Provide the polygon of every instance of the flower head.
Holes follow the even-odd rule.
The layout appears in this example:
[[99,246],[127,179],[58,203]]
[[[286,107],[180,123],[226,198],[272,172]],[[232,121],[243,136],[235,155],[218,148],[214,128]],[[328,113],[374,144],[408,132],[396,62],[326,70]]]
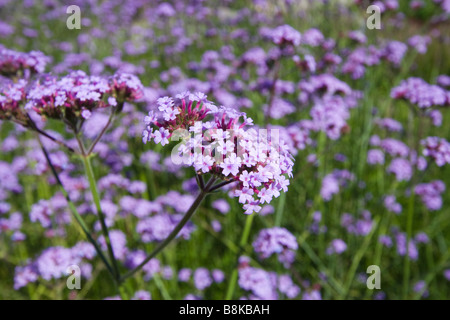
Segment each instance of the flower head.
[[258,212],[261,208],[260,204],[269,203],[273,197],[278,197],[281,191],[287,191],[289,181],[285,175],[292,176],[293,159],[284,142],[280,140],[276,129],[266,130],[246,129],[253,123],[245,114],[226,107],[216,107],[212,102],[208,101],[206,95],[199,92],[195,93],[185,92],[174,97],[164,97],[157,100],[157,110],[152,110],[144,120],[146,127],[143,132],[143,138],[144,144],[152,139],[155,143],[168,144],[170,138],[183,140],[172,155],[172,160],[178,164],[182,162],[186,165],[193,166],[199,175],[208,173],[225,181],[236,182],[233,195],[238,198],[244,206],[245,213]]
[[260,254],[262,258],[266,258],[270,257],[274,253],[280,254],[287,250],[297,250],[298,246],[296,239],[287,229],[278,227],[274,227],[269,229],[263,229],[258,235],[257,239],[254,241],[253,246],[255,251]]
[[141,99],[144,95],[144,89],[142,84],[138,77],[134,75],[126,73],[117,73],[109,79],[109,85],[112,92],[113,96],[108,99],[108,103],[113,106],[117,104],[116,100],[120,102],[119,108],[123,108],[123,101],[135,101]]
[[24,80],[19,80],[16,84],[11,83],[10,85],[3,87],[0,91],[0,120],[14,120],[23,123],[27,123],[27,118],[21,106],[25,100],[26,92],[26,88],[27,82]]
[[278,45],[286,44],[290,44],[296,46],[300,45],[301,41],[301,33],[296,30],[290,26],[288,25],[283,25],[276,28],[272,31],[272,38],[274,43]]
[[82,71],[75,71],[59,79],[52,77],[48,77],[33,84],[27,94],[28,103],[24,106],[26,110],[33,110],[44,117],[59,119],[72,126],[76,126],[80,121],[89,119],[93,110],[108,107],[117,107],[116,112],[120,112],[123,105],[124,101],[132,101],[140,98],[142,94],[142,85],[138,79],[134,76],[126,74],[116,74],[110,78],[94,76],[89,76]]
[[437,165],[440,166],[450,163],[450,143],[443,138],[435,137],[428,137],[420,142],[424,146],[423,155],[434,159]]
[[50,62],[50,58],[46,56],[40,51],[32,51],[28,53],[19,52],[5,48],[0,45],[0,75],[7,77],[14,78],[20,78],[24,77],[27,78],[33,74],[41,73],[44,72],[45,66]]
[[416,105],[420,108],[428,108],[434,106],[446,106],[450,104],[448,97],[448,93],[442,88],[436,85],[431,85],[422,79],[412,77],[408,79],[401,82],[400,85],[392,89],[391,93],[391,97],[395,99],[403,99],[407,100],[411,103]]

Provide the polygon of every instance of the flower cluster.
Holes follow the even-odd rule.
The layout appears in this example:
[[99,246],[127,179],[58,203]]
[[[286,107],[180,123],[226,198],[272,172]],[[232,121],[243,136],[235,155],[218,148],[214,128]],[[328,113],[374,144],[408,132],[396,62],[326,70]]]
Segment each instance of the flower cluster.
[[302,91],[310,96],[315,93],[319,93],[325,96],[342,95],[349,95],[353,92],[348,84],[338,79],[331,74],[320,74],[322,75],[313,76],[306,80],[301,80],[299,83],[299,87]]
[[396,197],[393,195],[387,195],[384,199],[384,205],[388,211],[392,212],[396,214],[400,214],[402,211],[402,207],[400,203],[398,203]]
[[441,75],[437,77],[436,82],[438,85],[444,88],[446,88],[450,87],[450,76],[445,75]]
[[[402,61],[408,49],[407,45],[398,41],[389,41],[379,48],[372,45],[368,46],[358,47],[350,53],[342,67],[342,73],[351,74],[353,79],[359,79],[364,76],[367,67],[377,65],[381,62],[382,59],[387,61],[395,67],[398,67]],[[354,38],[349,36],[350,40]]]
[[194,273],[194,277],[193,275],[195,287],[199,290],[204,290],[209,287],[210,287],[213,282],[213,280],[210,276],[209,270],[205,268],[198,268]]
[[[175,140],[183,138],[183,142],[177,146],[176,155],[172,160],[194,167],[198,174],[211,174],[223,180],[237,183],[236,189],[233,194],[242,203],[246,214],[261,211],[261,204],[270,203],[273,197],[278,197],[281,191],[287,191],[289,181],[284,174],[292,177],[293,159],[289,152],[286,144],[280,140],[276,130],[270,130],[270,135],[267,130],[243,129],[248,125],[252,125],[252,120],[243,113],[224,107],[216,107],[212,102],[208,101],[203,93],[192,94],[186,91],[175,98],[165,97],[158,99],[158,111],[151,111],[144,120],[146,127],[143,132],[143,142],[146,143],[152,139],[163,146],[169,143],[169,138]],[[205,121],[208,114],[213,118],[209,121]],[[243,123],[238,123],[241,117],[245,118]],[[195,134],[192,138],[190,133]]]
[[287,44],[297,46],[299,46],[301,42],[301,33],[299,32],[295,29],[288,25],[283,25],[274,29],[271,34],[273,42],[278,45],[282,45]]
[[424,146],[423,155],[431,157],[435,161],[438,166],[442,166],[446,164],[450,163],[450,143],[443,138],[435,137],[428,137],[420,142]]
[[298,297],[302,290],[295,284],[290,276],[286,274],[279,275],[274,272],[270,272],[250,266],[248,257],[242,256],[239,260],[239,276],[238,283],[241,288],[250,293],[249,297],[244,297],[240,299],[267,300],[279,299],[279,293],[290,299]]
[[393,173],[395,176],[397,181],[409,181],[412,177],[413,173],[413,169],[410,161],[406,159],[402,158],[394,158],[389,165],[386,170],[389,173]]
[[[19,193],[23,191],[23,187],[21,186],[17,172],[13,166],[13,165],[3,161],[0,161],[0,182],[1,180],[0,189],[0,201],[6,200],[7,196],[7,192]],[[0,208],[0,212],[2,211]]]
[[436,85],[431,85],[427,83],[427,82],[420,78],[412,77],[401,82],[400,85],[392,89],[391,93],[391,97],[397,99],[406,99],[411,103],[417,105],[421,108],[428,108],[434,106],[445,106],[450,105],[450,93],[442,88]]
[[425,54],[427,52],[427,48],[428,46],[431,42],[431,38],[428,36],[415,35],[408,39],[408,44],[417,50],[417,52],[421,54]]
[[415,239],[411,239],[408,241],[406,233],[402,232],[398,232],[398,230],[395,230],[394,233],[395,240],[396,242],[397,252],[400,256],[404,256],[407,255],[411,260],[415,261],[417,260],[419,256],[419,252],[416,243]]
[[[134,75],[126,73],[117,73],[109,79],[109,84],[111,88],[113,95],[117,101],[136,101],[141,99],[144,95],[143,86],[139,78]],[[114,104],[111,105],[115,106]]]
[[380,57],[390,62],[395,66],[399,66],[401,63],[408,49],[407,45],[405,43],[398,41],[388,41],[384,48],[381,49],[381,53]]
[[0,45],[0,75],[7,77],[17,77],[21,78],[24,77],[28,78],[32,74],[42,73],[44,70],[46,65],[50,62],[50,58],[46,56],[40,51],[32,51],[28,53],[19,52],[5,48]]
[[28,101],[24,108],[27,110],[33,110],[44,117],[62,119],[67,123],[72,125],[76,125],[80,119],[89,119],[93,110],[98,108],[113,107],[120,105],[126,100],[132,100],[142,97],[143,88],[139,81],[136,77],[126,74],[116,74],[109,79],[107,78],[95,76],[89,76],[82,71],[74,71],[58,80],[53,77],[49,77],[33,85],[26,96]]
[[406,157],[409,153],[409,149],[407,145],[401,141],[396,139],[391,138],[387,138],[380,141],[379,146],[386,152],[390,155],[394,157],[396,156],[401,157]]
[[[142,241],[145,243],[156,241],[162,241],[168,237],[168,236],[176,226],[180,222],[182,218],[182,214],[174,214],[162,213],[144,219],[138,222],[136,230],[141,236]],[[185,239],[189,239],[191,234],[195,229],[192,223],[189,223],[180,231],[179,236]]]
[[436,4],[440,4],[440,5],[442,9],[445,13],[450,13],[450,1],[446,0],[433,0]]
[[372,149],[368,151],[367,156],[367,163],[372,165],[379,164],[384,164],[385,162],[385,155],[383,152],[383,151],[376,149]]
[[381,128],[385,129],[392,132],[398,132],[402,131],[403,127],[401,123],[393,119],[389,118],[381,118],[375,120],[374,123]]
[[14,283],[14,287],[16,290],[27,285],[29,283],[34,282],[41,278],[45,280],[58,279],[67,276],[67,268],[72,265],[79,265],[81,270],[81,275],[86,278],[91,278],[92,265],[85,261],[87,260],[92,260],[96,254],[94,247],[90,243],[84,242],[80,242],[72,248],[58,247],[51,247],[47,249],[34,261],[30,262],[24,266],[17,266],[15,270]]
[[349,234],[352,234],[360,236],[366,236],[372,229],[373,223],[371,217],[371,213],[367,210],[363,210],[360,214],[360,219],[355,220],[354,216],[348,213],[344,213],[341,218],[341,226],[345,228]]
[[340,254],[347,250],[347,244],[341,239],[335,239],[333,240],[332,240],[328,248],[327,248],[326,252],[328,255],[335,254]]
[[414,189],[415,193],[421,197],[422,201],[429,210],[435,211],[441,209],[443,203],[441,195],[445,190],[445,185],[441,180],[436,180],[429,183],[425,183],[417,185]]
[[240,287],[244,290],[251,292],[250,298],[256,300],[273,300],[277,298],[276,285],[276,273],[270,273],[262,269],[247,266],[239,268],[239,276],[238,283]]
[[37,204],[32,205],[29,216],[30,216],[30,221],[35,222],[39,222],[44,228],[48,228],[52,226],[63,224],[68,224],[72,221],[69,212],[66,211],[67,205],[66,199],[60,194],[58,194],[49,200],[40,200]]
[[354,175],[350,172],[346,170],[341,170],[335,169],[333,172],[325,176],[323,179],[321,188],[320,193],[322,197],[325,201],[330,201],[333,195],[338,193],[341,187],[345,187],[349,182],[355,179]]
[[265,259],[270,257],[273,253],[279,254],[283,254],[281,259],[286,256],[287,251],[295,251],[298,249],[298,245],[296,239],[287,229],[279,227],[273,227],[273,228],[261,230],[253,244],[254,249],[261,257]]
[[0,120],[8,120],[13,119],[21,123],[25,123],[27,119],[21,107],[25,98],[26,94],[26,88],[27,82],[24,80],[19,80],[16,84],[11,83],[8,85],[1,88],[0,93]]

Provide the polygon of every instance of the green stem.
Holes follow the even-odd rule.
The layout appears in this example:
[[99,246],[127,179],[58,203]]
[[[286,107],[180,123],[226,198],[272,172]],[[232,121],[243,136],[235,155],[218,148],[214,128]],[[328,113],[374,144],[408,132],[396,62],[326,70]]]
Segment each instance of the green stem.
[[425,285],[423,289],[418,292],[417,291],[413,297],[414,300],[419,300],[422,295],[431,282],[432,281],[433,281],[438,274],[438,273],[442,271],[443,268],[445,268],[445,265],[448,264],[450,256],[450,248],[442,257],[436,267],[430,270],[425,278]]
[[107,246],[109,257],[112,262],[114,271],[115,280],[119,280],[120,276],[118,265],[114,254],[109,235],[109,232],[105,222],[105,217],[101,207],[99,194],[96,182],[91,163],[90,157],[86,153],[83,143],[78,135],[76,135],[77,140],[81,151],[82,156],[81,156],[83,163],[86,175],[88,179],[92,196],[96,207],[100,222],[103,235]]
[[213,186],[210,188],[210,192],[213,192],[223,187],[224,186],[225,186],[234,182],[236,182],[236,180],[229,180],[231,181],[226,181]]
[[[378,229],[376,241],[374,259],[374,265],[380,266],[384,245],[379,241],[379,237],[386,234],[390,225],[391,217],[392,213],[388,212],[382,219],[380,223],[380,227]],[[371,296],[372,292],[372,290],[367,290],[365,297],[367,299]]]
[[366,252],[370,244],[372,238],[376,231],[378,227],[379,221],[379,217],[374,219],[371,232],[366,236],[361,246],[354,256],[353,255],[353,260],[348,273],[346,280],[344,284],[343,292],[340,299],[346,299],[348,295],[355,277],[356,272],[361,260]]
[[107,260],[97,243],[93,238],[86,225],[83,219],[78,212],[75,206],[71,200],[61,181],[57,172],[55,168],[52,163],[48,153],[38,136],[38,140],[45,157],[50,168],[67,202],[70,210],[73,216],[80,226],[88,240],[94,247],[97,253],[111,274],[114,275],[113,271],[110,264]]
[[169,244],[173,241],[181,230],[190,219],[196,211],[206,196],[209,194],[211,186],[212,186],[216,178],[212,177],[208,182],[204,189],[200,191],[199,195],[197,197],[181,221],[177,225],[174,230],[170,233],[168,237],[155,248],[153,252],[148,255],[144,261],[135,268],[124,275],[120,278],[120,282],[122,282],[126,279],[132,276],[141,269],[152,259],[160,252]]
[[412,186],[411,189],[411,194],[410,196],[407,217],[407,227],[406,225],[407,238],[406,251],[404,259],[403,282],[403,299],[407,299],[408,291],[409,291],[410,269],[409,246],[410,242],[412,238],[412,231],[413,219],[414,205],[415,193]]
[[28,126],[39,134],[44,136],[54,142],[67,149],[70,153],[75,153],[75,150],[63,142],[55,138],[44,131],[38,128],[36,124],[33,120],[28,113],[26,115],[28,119],[29,120],[25,123],[24,123],[13,121],[26,127]]
[[238,279],[238,270],[239,269],[235,268],[232,273],[229,283],[228,289],[226,295],[225,300],[231,300],[234,293],[236,284]]
[[129,295],[128,295],[126,290],[123,286],[119,285],[117,285],[117,290],[122,300],[129,300]]
[[[411,179],[410,196],[408,207],[406,227],[407,236],[406,251],[404,259],[403,282],[403,299],[407,299],[409,289],[410,275],[410,267],[409,246],[412,238],[413,226],[414,207],[415,197],[415,193],[414,188],[417,182],[417,175],[414,171]],[[423,133],[424,127],[424,115],[422,112],[418,112],[419,124],[414,135],[414,123],[413,112],[409,113],[410,120],[409,123],[410,127],[409,129],[410,135],[412,142],[410,143],[412,150],[414,147],[417,152],[420,146],[420,141]]]
[[90,155],[94,149],[97,144],[100,140],[112,122],[114,118],[115,113],[116,112],[112,111],[108,120],[106,124],[95,140],[94,140],[92,144],[88,150],[86,154],[86,155]]
[[279,59],[275,62],[274,71],[274,76],[272,86],[270,91],[270,95],[269,99],[268,104],[267,114],[265,118],[265,123],[267,126],[270,122],[271,118],[271,111],[273,103],[275,96],[276,88],[276,84],[279,78],[280,68],[281,64]]
[[35,127],[33,130],[49,139],[54,142],[58,144],[68,150],[69,152],[74,153],[75,153],[75,150],[61,141],[48,134],[44,131],[40,130],[39,128]]
[[[317,211],[320,211],[322,214],[322,219],[320,220],[319,227],[322,228],[326,225],[325,219],[328,219],[324,213],[325,211],[324,205],[324,201],[322,197],[320,192],[321,184],[325,176],[326,168],[326,151],[327,137],[325,131],[320,131],[319,136],[319,140],[317,156],[317,160],[319,161],[318,168],[318,177],[319,177],[318,181],[319,185],[318,184],[319,191],[317,191],[316,196],[313,204]],[[326,252],[325,245],[325,232],[319,232],[318,238],[318,242],[319,252],[322,253]]]
[[200,176],[197,172],[196,175],[197,182],[201,190],[203,190],[205,187],[204,180],[201,174]]
[[330,270],[320,258],[308,244],[305,238],[298,237],[299,246],[307,255],[312,262],[316,264],[318,270],[316,271],[323,273],[328,281],[324,282],[324,286],[329,286],[330,288],[335,290],[338,295],[344,295],[344,289],[341,283],[337,280],[334,277]]
[[156,285],[160,291],[162,296],[164,300],[172,300],[172,299],[160,276],[157,272],[156,274],[153,275],[153,279],[154,279]]
[[247,216],[246,223],[244,229],[244,230],[240,243],[240,247],[242,248],[247,244],[251,228],[252,224],[255,214],[251,214]]
[[[251,228],[255,214],[251,214],[247,216],[246,221],[244,228],[244,229],[240,242],[240,250],[237,258],[239,259],[239,257],[244,247],[247,244]],[[225,300],[231,300],[233,296],[235,289],[238,277],[238,268],[236,267],[233,271],[230,279],[228,289],[226,295]]]
[[277,211],[275,219],[275,226],[280,226],[284,211],[284,209],[286,201],[286,193],[282,193],[280,197],[277,209]]

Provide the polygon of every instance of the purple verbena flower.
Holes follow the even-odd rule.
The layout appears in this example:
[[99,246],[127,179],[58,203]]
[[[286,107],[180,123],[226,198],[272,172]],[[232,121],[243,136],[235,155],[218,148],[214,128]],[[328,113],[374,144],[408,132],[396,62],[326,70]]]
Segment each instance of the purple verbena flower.
[[285,251],[290,250],[297,250],[298,246],[296,239],[287,229],[278,227],[273,227],[273,228],[261,230],[256,239],[253,243],[254,250],[264,259],[269,257],[275,253],[280,254]]
[[199,290],[204,290],[208,288],[214,282],[211,278],[210,271],[205,268],[199,268],[194,271],[194,277],[193,275],[195,287]]

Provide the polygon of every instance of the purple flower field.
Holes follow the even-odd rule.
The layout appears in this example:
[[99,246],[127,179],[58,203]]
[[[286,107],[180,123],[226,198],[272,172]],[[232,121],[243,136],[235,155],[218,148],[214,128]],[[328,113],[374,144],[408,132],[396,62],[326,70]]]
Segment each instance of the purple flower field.
[[0,299],[193,300],[450,299],[450,124],[450,0],[243,0],[208,0],[0,0]]

